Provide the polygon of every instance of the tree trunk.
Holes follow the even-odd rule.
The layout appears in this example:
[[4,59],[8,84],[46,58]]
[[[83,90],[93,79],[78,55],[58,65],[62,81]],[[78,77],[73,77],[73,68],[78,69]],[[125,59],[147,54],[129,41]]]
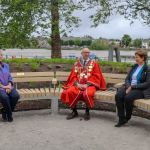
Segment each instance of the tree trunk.
[[59,7],[58,0],[51,0],[51,18],[52,16],[51,25],[51,45],[52,49],[51,58],[61,58],[61,40],[60,36],[59,23]]

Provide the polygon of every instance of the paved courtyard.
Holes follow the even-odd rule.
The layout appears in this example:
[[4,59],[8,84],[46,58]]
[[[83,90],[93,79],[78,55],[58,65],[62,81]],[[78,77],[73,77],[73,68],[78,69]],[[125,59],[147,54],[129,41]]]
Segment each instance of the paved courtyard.
[[60,115],[55,116],[51,116],[49,110],[40,110],[36,111],[16,112],[14,115],[14,123],[5,123],[0,121],[0,150],[150,150],[150,120],[143,119],[138,117],[133,117],[132,121],[129,124],[122,128],[114,128],[115,120],[115,115],[114,113],[98,111],[92,111],[92,116],[91,120],[87,122],[82,119],[83,112],[81,111],[79,112],[81,117],[68,121],[65,118],[68,111],[66,110],[61,110]]

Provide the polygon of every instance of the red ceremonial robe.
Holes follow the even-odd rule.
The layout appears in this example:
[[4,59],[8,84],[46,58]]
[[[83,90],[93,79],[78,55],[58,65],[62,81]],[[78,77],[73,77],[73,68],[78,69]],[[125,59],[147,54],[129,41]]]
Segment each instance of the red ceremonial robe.
[[[69,77],[63,88],[64,89],[61,95],[61,99],[64,103],[68,104],[71,108],[74,108],[78,102],[80,100],[85,101],[89,108],[93,108],[94,106],[94,95],[97,89],[98,90],[105,90],[106,88],[106,86],[105,81],[100,68],[98,64],[95,60],[89,60],[84,67],[80,60],[78,60],[74,65],[71,72]],[[82,84],[86,84],[89,86],[84,90],[82,90],[77,87],[77,83]]]

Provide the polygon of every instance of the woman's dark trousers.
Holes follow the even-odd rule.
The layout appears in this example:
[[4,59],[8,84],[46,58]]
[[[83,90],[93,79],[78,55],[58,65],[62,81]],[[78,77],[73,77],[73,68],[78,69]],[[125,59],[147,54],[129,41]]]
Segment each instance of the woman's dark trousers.
[[133,104],[135,100],[144,98],[143,92],[140,90],[135,89],[131,90],[128,94],[126,94],[126,90],[125,87],[121,87],[120,90],[119,88],[115,97],[117,109],[119,118],[119,120],[122,120],[127,119],[127,120],[131,119],[131,117],[133,109]]
[[11,118],[12,116],[12,112],[13,112],[18,101],[20,97],[17,91],[15,90],[17,89],[12,89],[12,90],[9,94],[4,91],[5,90],[0,90],[0,102],[2,103],[4,110],[5,111],[8,118]]

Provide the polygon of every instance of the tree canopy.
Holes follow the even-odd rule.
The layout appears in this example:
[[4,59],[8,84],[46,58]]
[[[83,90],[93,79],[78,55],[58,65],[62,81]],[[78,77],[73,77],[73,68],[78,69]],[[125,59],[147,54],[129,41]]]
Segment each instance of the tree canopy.
[[90,9],[96,7],[96,11],[94,15],[91,15],[91,18],[94,24],[94,26],[98,26],[101,23],[106,23],[109,21],[109,17],[112,15],[121,15],[125,17],[125,18],[130,20],[132,24],[135,20],[139,20],[143,23],[149,26],[150,26],[150,0],[84,0],[82,1],[87,1]]

